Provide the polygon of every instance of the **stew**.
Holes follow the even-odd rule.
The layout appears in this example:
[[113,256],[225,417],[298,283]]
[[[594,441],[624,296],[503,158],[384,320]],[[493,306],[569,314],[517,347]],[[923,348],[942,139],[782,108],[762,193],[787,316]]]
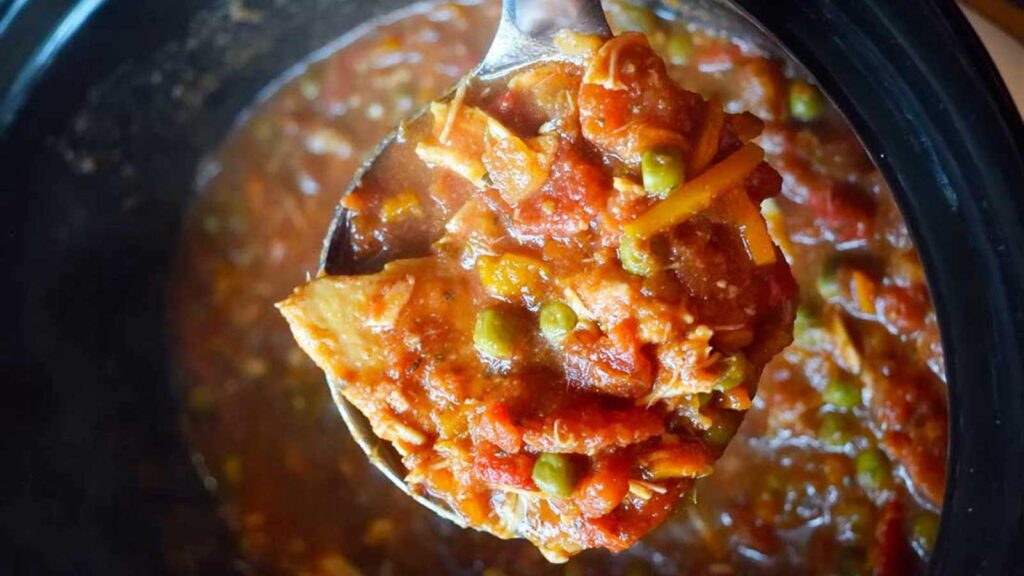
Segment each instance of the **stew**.
[[[535,543],[550,561],[563,561],[589,547],[621,551],[662,522],[696,478],[707,476],[732,435],[721,426],[741,420],[765,364],[791,342],[797,288],[784,259],[770,237],[758,204],[779,193],[782,178],[763,161],[764,151],[753,142],[763,124],[750,114],[724,114],[717,103],[678,88],[643,34],[632,32],[608,40],[564,32],[555,39],[571,63],[545,63],[499,81],[468,80],[403,129],[403,135],[344,198],[355,252],[414,253],[428,248],[429,256],[390,261],[379,274],[319,277],[279,304],[300,345],[331,378],[333,386],[368,418],[376,435],[390,442],[402,456],[409,486],[443,500],[467,524],[503,537],[522,536]],[[432,246],[405,244],[409,236],[431,238]]]
[[[479,3],[433,3],[367,32],[322,60],[310,63],[259,106],[199,171],[199,193],[189,218],[175,283],[172,322],[182,366],[182,397],[188,409],[185,423],[202,471],[237,531],[247,563],[260,573],[302,574],[411,573],[489,574],[822,574],[921,573],[936,533],[945,473],[946,406],[942,352],[924,275],[905,225],[884,182],[843,120],[808,80],[793,76],[787,63],[757,51],[751,43],[615,1],[605,5],[617,31],[643,31],[668,64],[668,73],[684,88],[720,102],[727,113],[753,112],[766,126],[756,141],[783,177],[781,195],[765,202],[762,211],[801,288],[794,343],[766,367],[747,417],[710,477],[697,481],[685,504],[660,527],[621,555],[588,550],[562,566],[549,565],[531,544],[459,529],[416,504],[375,471],[347,435],[320,372],[297,347],[273,305],[317,268],[316,255],[333,209],[361,160],[396,123],[445,91],[482,58],[497,21],[497,2]],[[712,432],[729,436],[735,423],[723,421]]]

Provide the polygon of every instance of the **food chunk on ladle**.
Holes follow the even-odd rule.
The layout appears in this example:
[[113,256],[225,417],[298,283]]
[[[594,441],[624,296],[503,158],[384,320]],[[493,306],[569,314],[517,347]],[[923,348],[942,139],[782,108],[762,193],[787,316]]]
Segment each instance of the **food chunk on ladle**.
[[[556,38],[568,57],[519,70],[498,79],[467,82],[448,100],[437,103],[386,150],[393,171],[366,175],[347,200],[350,222],[379,222],[389,198],[413,197],[421,213],[442,207],[453,216],[435,225],[408,209],[399,219],[421,243],[418,258],[393,260],[377,273],[359,276],[320,275],[279,305],[301,346],[327,374],[336,393],[364,414],[375,436],[399,455],[404,488],[464,524],[504,537],[527,537],[551,560],[560,561],[591,547],[622,551],[664,520],[695,479],[710,474],[738,419],[750,405],[761,370],[791,339],[797,287],[783,257],[768,235],[757,205],[778,193],[781,181],[752,142],[751,117],[725,114],[720,107],[676,86],[642,34],[627,34],[610,40],[565,32]],[[409,247],[379,246],[381,254],[410,253]],[[365,233],[352,241],[374,243]]]

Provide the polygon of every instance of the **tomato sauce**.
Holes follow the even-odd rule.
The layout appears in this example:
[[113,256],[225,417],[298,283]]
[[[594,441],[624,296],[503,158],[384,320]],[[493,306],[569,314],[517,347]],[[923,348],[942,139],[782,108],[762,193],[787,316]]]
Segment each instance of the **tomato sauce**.
[[[375,29],[308,67],[253,113],[202,171],[201,191],[191,214],[175,289],[177,308],[173,321],[183,367],[182,392],[190,408],[186,424],[204,471],[237,531],[247,560],[260,572],[305,574],[402,573],[502,574],[714,574],[755,573],[859,574],[889,566],[916,572],[928,556],[944,481],[946,418],[941,345],[923,274],[907,230],[882,180],[839,115],[800,80],[786,77],[782,63],[750,49],[748,44],[616,2],[608,8],[617,29],[641,30],[670,64],[669,72],[684,87],[721,102],[729,113],[752,112],[767,123],[758,141],[782,176],[782,193],[762,210],[802,287],[796,343],[768,366],[745,423],[712,476],[697,483],[693,505],[683,505],[666,524],[622,555],[588,551],[563,566],[550,566],[529,544],[458,529],[419,507],[376,473],[344,431],[320,372],[298,351],[272,305],[315,269],[322,232],[360,159],[401,119],[440,94],[480,59],[495,26],[496,4],[425,4],[420,12]],[[620,488],[597,473],[585,488],[585,505],[600,513]],[[498,447],[509,441],[497,413],[484,431]],[[482,467],[481,474],[502,473],[501,481],[515,482],[514,466]],[[722,418],[711,430],[729,438],[740,422]],[[395,215],[409,209],[399,199],[388,208]],[[574,214],[567,211],[559,224],[572,230]],[[594,468],[615,470],[615,461]],[[564,178],[587,178],[569,170]]]

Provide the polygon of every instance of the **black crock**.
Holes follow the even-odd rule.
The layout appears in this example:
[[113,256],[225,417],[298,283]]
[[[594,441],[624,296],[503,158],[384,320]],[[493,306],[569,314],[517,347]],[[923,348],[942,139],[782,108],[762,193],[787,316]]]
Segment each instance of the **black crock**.
[[[0,285],[0,368],[3,452],[0,500],[0,562],[10,573],[75,574],[228,573],[237,570],[232,538],[192,469],[179,429],[178,408],[168,385],[171,366],[164,331],[164,292],[197,160],[224,137],[236,117],[281,70],[367,20],[409,3],[401,0],[308,0],[288,2],[248,0],[264,19],[234,18],[227,0],[7,0],[0,2],[0,249],[5,279]],[[1024,574],[1024,127],[986,52],[952,0],[739,0],[740,8],[809,70],[846,114],[893,189],[923,258],[941,324],[949,379],[951,442],[946,500],[932,574]],[[184,560],[168,563],[168,548],[191,550]]]

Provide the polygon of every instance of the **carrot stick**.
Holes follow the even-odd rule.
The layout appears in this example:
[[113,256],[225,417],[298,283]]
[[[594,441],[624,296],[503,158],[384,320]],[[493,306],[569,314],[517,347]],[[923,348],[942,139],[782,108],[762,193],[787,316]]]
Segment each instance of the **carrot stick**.
[[750,409],[752,405],[751,395],[745,386],[740,386],[723,393],[722,400],[723,405],[726,409],[733,410],[745,411]]
[[757,206],[749,198],[743,190],[734,189],[722,195],[715,206],[722,219],[736,227],[743,239],[748,253],[757,266],[776,263],[776,254],[774,242],[768,230],[766,222]]
[[875,282],[866,274],[859,270],[853,270],[852,274],[852,280],[853,290],[857,299],[858,305],[861,311],[867,314],[876,314],[876,308],[875,303],[876,289]]
[[716,197],[723,192],[740,185],[763,160],[764,152],[757,144],[749,143],[724,160],[706,170],[702,175],[679,186],[664,200],[653,207],[633,222],[625,226],[625,233],[644,238],[649,237],[667,228],[685,221],[695,214],[708,208]]

